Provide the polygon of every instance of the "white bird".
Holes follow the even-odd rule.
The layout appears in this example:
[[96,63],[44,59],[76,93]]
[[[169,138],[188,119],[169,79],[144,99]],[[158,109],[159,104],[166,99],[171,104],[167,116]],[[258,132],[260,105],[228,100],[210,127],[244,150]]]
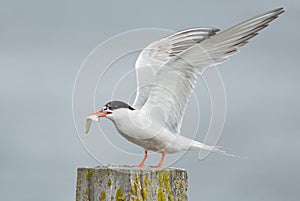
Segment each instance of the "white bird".
[[265,27],[280,14],[284,12],[283,8],[279,8],[245,21],[222,32],[218,33],[219,29],[213,28],[196,28],[184,30],[163,38],[148,45],[140,54],[135,65],[138,86],[136,98],[132,106],[120,101],[111,101],[105,104],[103,108],[93,113],[87,117],[86,132],[88,132],[92,120],[98,121],[98,118],[105,117],[111,120],[120,134],[129,141],[144,148],[145,152],[143,160],[137,167],[143,167],[147,156],[147,151],[161,152],[162,156],[160,162],[155,167],[161,167],[166,154],[176,153],[185,150],[200,149],[227,154],[227,153],[214,146],[210,146],[194,140],[185,137],[181,135],[180,130],[183,116],[188,102],[196,83],[198,75],[205,71],[208,67],[219,64],[225,61],[232,55],[238,51],[238,48],[248,43],[248,40],[257,35],[259,31]]

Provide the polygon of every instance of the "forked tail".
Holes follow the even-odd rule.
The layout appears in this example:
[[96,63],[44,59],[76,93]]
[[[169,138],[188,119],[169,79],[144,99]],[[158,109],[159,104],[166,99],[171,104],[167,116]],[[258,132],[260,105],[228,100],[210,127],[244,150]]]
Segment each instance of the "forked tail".
[[219,153],[227,156],[234,157],[240,157],[240,156],[229,153],[228,153],[225,151],[220,149],[220,146],[210,146],[200,142],[196,141],[194,141],[192,145],[191,144],[190,149],[198,150],[201,149],[206,150],[210,152]]

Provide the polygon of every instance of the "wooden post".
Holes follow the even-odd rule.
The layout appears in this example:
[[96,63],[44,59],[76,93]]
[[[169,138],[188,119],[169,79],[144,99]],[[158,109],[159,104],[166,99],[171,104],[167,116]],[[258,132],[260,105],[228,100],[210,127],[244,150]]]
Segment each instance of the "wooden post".
[[163,169],[149,168],[148,167],[142,168],[110,165],[108,166],[104,166],[92,168],[77,168],[76,201],[156,201],[186,201],[187,197],[186,193],[188,184],[187,173],[184,169],[167,168]]

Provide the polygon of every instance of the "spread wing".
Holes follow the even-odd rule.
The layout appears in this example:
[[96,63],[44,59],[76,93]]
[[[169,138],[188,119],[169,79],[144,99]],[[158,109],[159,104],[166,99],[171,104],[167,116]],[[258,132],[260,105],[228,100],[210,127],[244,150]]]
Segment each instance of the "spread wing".
[[133,104],[133,108],[137,109],[141,109],[141,108],[147,100],[149,96],[152,86],[156,78],[156,74],[160,67],[167,63],[171,59],[182,52],[196,44],[206,39],[215,34],[219,30],[215,28],[194,28],[178,32],[160,40],[152,43],[145,48],[140,54],[137,60],[135,65],[137,80],[137,95]]
[[[210,66],[224,62],[230,56],[238,51],[238,47],[245,45],[249,39],[257,35],[260,30],[264,28],[281,13],[284,12],[282,8],[280,8],[258,16],[237,25],[224,31],[210,37],[180,52],[173,51],[179,55],[176,55],[171,58],[160,67],[156,74],[155,82],[152,86],[149,96],[141,110],[142,111],[148,114],[154,113],[151,111],[157,111],[164,114],[164,115],[155,114],[155,118],[161,116],[160,123],[165,125],[169,130],[175,133],[179,133],[183,114],[196,83],[198,75]],[[155,58],[157,51],[153,51],[151,55]],[[153,110],[153,108],[158,108],[161,110]],[[142,77],[148,76],[146,74],[141,76]],[[160,48],[165,48],[164,46]]]

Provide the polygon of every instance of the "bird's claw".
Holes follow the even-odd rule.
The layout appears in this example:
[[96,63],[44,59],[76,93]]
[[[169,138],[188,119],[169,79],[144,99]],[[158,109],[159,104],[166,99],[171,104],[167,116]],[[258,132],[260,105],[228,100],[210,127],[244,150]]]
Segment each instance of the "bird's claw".
[[160,164],[153,166],[149,166],[152,168],[161,168],[162,166],[162,164],[158,163]]

